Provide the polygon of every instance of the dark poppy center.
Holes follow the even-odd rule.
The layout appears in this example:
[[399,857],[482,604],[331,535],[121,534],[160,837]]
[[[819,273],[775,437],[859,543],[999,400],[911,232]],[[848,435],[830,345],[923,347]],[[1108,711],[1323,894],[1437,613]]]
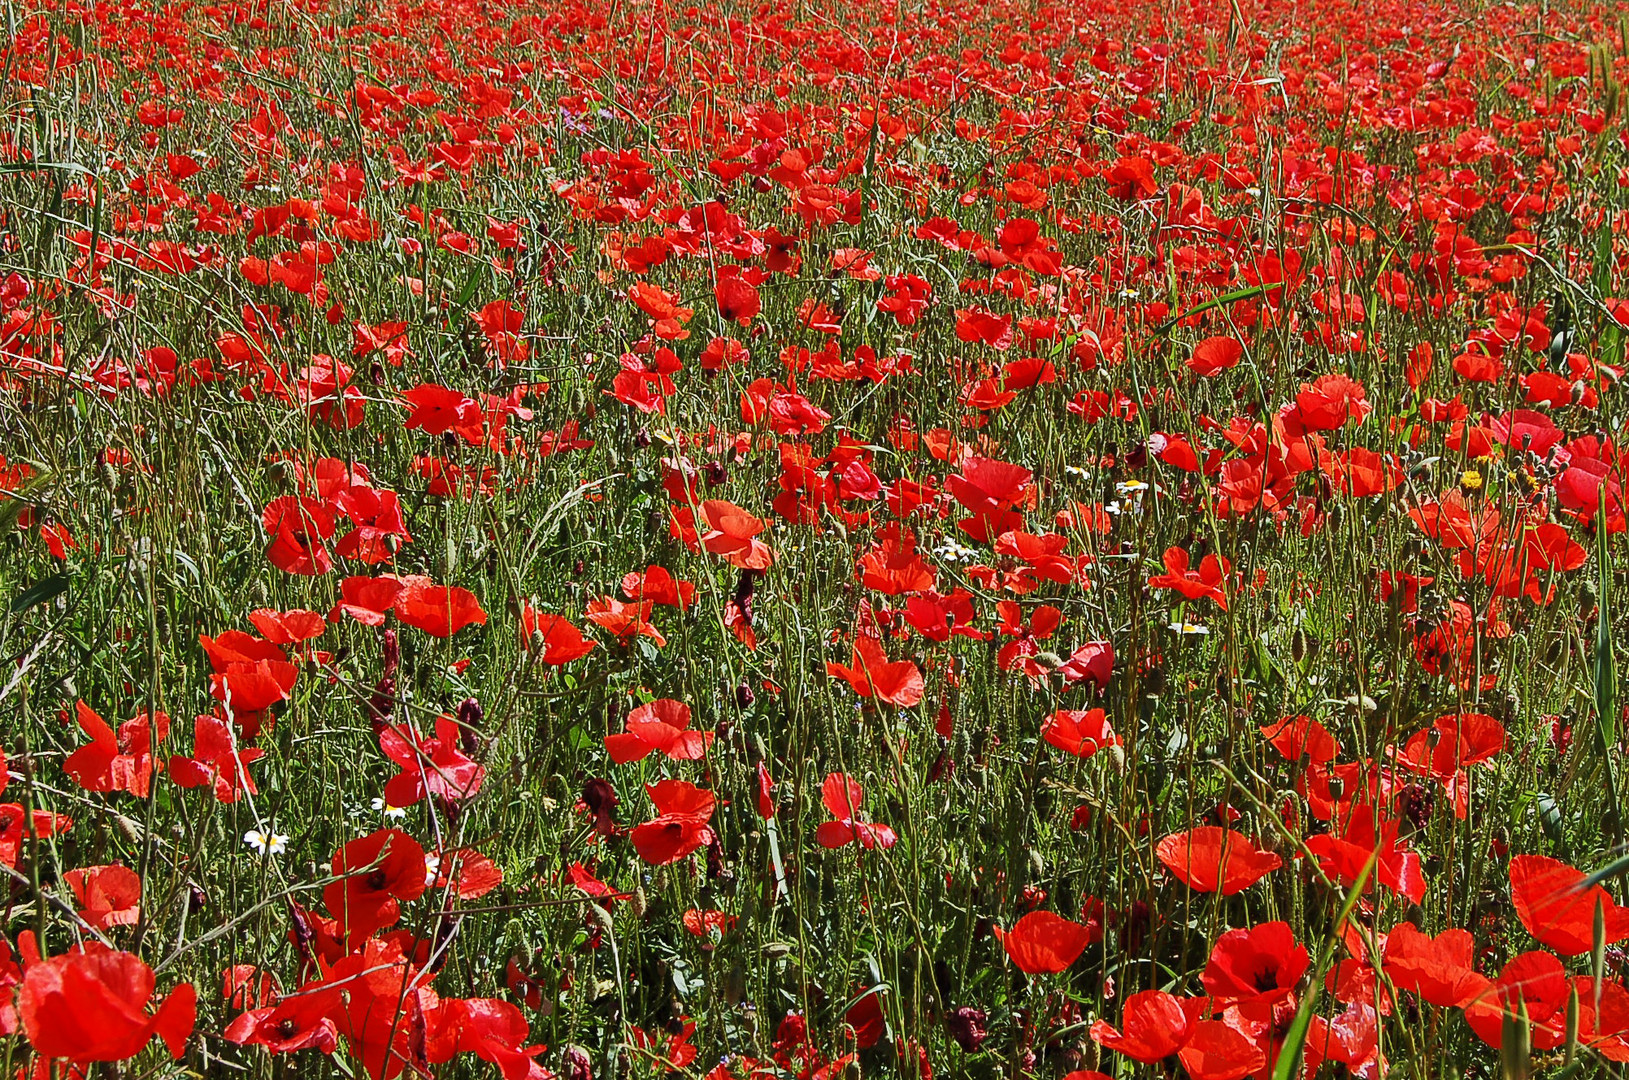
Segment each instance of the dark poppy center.
[[366,884],[370,890],[377,891],[384,891],[387,885],[387,876],[382,868],[377,868],[366,878]]

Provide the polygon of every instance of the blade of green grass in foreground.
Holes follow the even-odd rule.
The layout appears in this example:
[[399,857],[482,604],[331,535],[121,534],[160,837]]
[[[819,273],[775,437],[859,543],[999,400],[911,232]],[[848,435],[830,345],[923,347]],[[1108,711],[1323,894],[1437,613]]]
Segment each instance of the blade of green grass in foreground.
[[1616,672],[1612,650],[1610,589],[1611,575],[1606,517],[1606,493],[1604,484],[1600,492],[1596,521],[1597,566],[1599,579],[1594,671],[1597,739],[1602,758],[1610,819],[1608,823],[1614,845],[1622,845],[1623,827],[1619,804],[1613,756],[1617,741],[1616,722]]
[[1340,939],[1340,933],[1360,897],[1376,864],[1379,852],[1374,852],[1369,858],[1349,891],[1335,922],[1320,951],[1313,978],[1281,1045],[1280,1055],[1274,1065],[1273,1080],[1292,1080],[1300,1071],[1299,1064],[1319,996],[1319,991]]

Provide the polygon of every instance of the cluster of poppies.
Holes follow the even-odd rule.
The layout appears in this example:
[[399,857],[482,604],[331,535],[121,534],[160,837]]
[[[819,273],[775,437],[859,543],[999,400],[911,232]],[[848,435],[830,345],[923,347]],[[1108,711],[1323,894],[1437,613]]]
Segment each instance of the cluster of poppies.
[[1629,130],[1621,116],[1629,34],[1603,11],[1521,0],[1455,19],[1412,0],[1149,4],[858,0],[839,17],[794,0],[737,9],[550,0],[417,6],[24,0],[7,21],[0,223],[0,564],[5,745],[0,753],[0,1054],[38,1080],[147,1056],[136,1072],[342,1068],[378,1080],[495,1068],[508,1080],[707,1072],[709,1080],[877,1075],[1384,1077],[1408,1054],[1447,1072],[1629,1061],[1629,909],[1617,905],[1625,719],[1617,672],[1629,452],[1617,408],[1629,362]]

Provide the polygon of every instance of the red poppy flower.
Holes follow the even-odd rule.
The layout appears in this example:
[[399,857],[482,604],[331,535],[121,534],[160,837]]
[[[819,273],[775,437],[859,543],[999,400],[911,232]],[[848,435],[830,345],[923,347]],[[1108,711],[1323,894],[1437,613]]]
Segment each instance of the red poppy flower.
[[1148,587],[1154,589],[1173,589],[1189,600],[1211,598],[1224,612],[1228,606],[1226,587],[1231,570],[1230,561],[1206,554],[1202,559],[1198,571],[1191,570],[1189,553],[1177,546],[1166,549],[1163,558],[1166,573],[1148,578]]
[[260,1045],[275,1054],[313,1048],[329,1055],[338,1048],[339,1028],[330,1014],[334,1004],[326,994],[304,993],[248,1010],[236,1017],[223,1033],[225,1039],[239,1045]]
[[1112,643],[1107,641],[1093,641],[1085,644],[1076,649],[1056,671],[1067,685],[1088,681],[1100,689],[1107,688],[1113,672],[1114,652]]
[[152,969],[138,957],[91,942],[71,952],[34,963],[27,970],[17,997],[17,1010],[23,1029],[37,1054],[45,1058],[60,1058],[77,1064],[122,1061],[138,1054],[156,1034],[174,1058],[180,1058],[196,1019],[196,991],[190,983],[181,983],[148,1014],[156,982]]
[[35,810],[25,819],[26,811],[19,803],[0,804],[0,863],[12,868],[17,866],[23,841],[29,838],[30,833],[39,838],[47,838],[66,831],[74,824],[71,818],[42,810]]
[[1447,929],[1433,939],[1408,923],[1401,923],[1386,936],[1383,951],[1385,972],[1397,989],[1418,994],[1427,1003],[1441,1007],[1462,1007],[1479,998],[1491,985],[1489,980],[1475,971],[1475,944],[1473,936],[1464,929]]
[[715,295],[721,317],[727,321],[737,322],[746,327],[761,309],[761,300],[757,288],[737,266],[719,267],[715,290]]
[[1201,377],[1210,377],[1235,366],[1243,356],[1243,345],[1238,340],[1228,337],[1209,337],[1197,343],[1186,361],[1188,367]]
[[605,905],[608,910],[613,907],[615,901],[631,899],[632,894],[618,892],[595,876],[590,870],[579,862],[575,862],[567,868],[567,874],[573,886],[589,896],[612,902]]
[[1315,1016],[1309,1027],[1304,1049],[1304,1075],[1316,1075],[1324,1061],[1343,1064],[1351,1076],[1370,1076],[1379,1074],[1379,1017],[1372,1005],[1365,1001],[1350,1001],[1343,1013],[1328,1019]]
[[280,996],[279,983],[274,973],[246,963],[231,966],[223,973],[221,999],[234,1009],[243,1009],[275,1004]]
[[585,639],[579,629],[563,616],[538,612],[529,605],[523,605],[521,612],[522,648],[526,650],[541,647],[540,659],[543,663],[553,666],[562,666],[586,655],[596,647],[596,643]]
[[211,694],[229,708],[231,718],[259,730],[248,718],[286,699],[294,686],[298,671],[281,648],[270,642],[238,630],[227,630],[214,639],[201,634],[199,640],[209,659],[212,669]]
[[275,566],[288,573],[307,576],[324,574],[332,568],[332,560],[322,543],[334,535],[334,521],[326,507],[315,499],[292,496],[281,496],[267,505],[262,516],[262,524],[271,541],[266,551],[267,558]]
[[525,1046],[530,1028],[519,1008],[510,1002],[489,998],[451,999],[443,1000],[427,1022],[425,1060],[431,1064],[443,1064],[461,1053],[470,1053],[479,1059],[497,1065],[506,1080],[538,1080],[549,1074],[533,1060],[545,1049],[542,1045]]
[[1122,156],[1102,174],[1106,182],[1111,196],[1122,201],[1134,201],[1154,195],[1158,190],[1158,184],[1154,177],[1152,164],[1147,158]]
[[925,592],[934,588],[935,570],[925,562],[917,552],[917,538],[914,532],[902,528],[896,523],[892,523],[879,531],[874,545],[858,560],[857,575],[866,587],[890,596]]
[[1091,931],[1085,926],[1048,911],[1040,910],[1030,912],[1021,917],[1008,932],[996,926],[992,931],[1016,967],[1028,974],[1046,974],[1062,972],[1072,965],[1092,940]]
[[225,721],[214,715],[195,716],[193,755],[189,758],[174,754],[169,761],[170,778],[180,787],[189,788],[211,785],[218,802],[234,803],[239,793],[258,794],[246,766],[264,755],[265,751],[256,747],[234,750],[232,734]]
[[295,644],[320,636],[326,627],[323,616],[317,612],[300,609],[281,612],[270,609],[262,608],[249,612],[249,620],[266,640],[280,646]]
[[336,496],[335,502],[354,526],[334,547],[334,554],[372,564],[387,562],[401,545],[411,541],[397,494],[393,491],[354,486]]
[[140,917],[141,878],[134,870],[118,864],[70,870],[62,876],[73,893],[81,918],[98,930],[112,926],[134,925]]
[[1000,315],[976,308],[956,310],[956,336],[963,342],[982,342],[998,350],[1005,350],[1012,345],[1014,338],[1012,317]]
[[816,841],[824,847],[834,849],[856,842],[866,849],[878,846],[886,849],[897,843],[897,835],[889,826],[861,820],[858,814],[864,798],[863,788],[856,780],[835,772],[828,775],[822,784],[822,800],[825,807],[835,820],[822,823],[816,833]]
[[1596,885],[1583,890],[1584,874],[1560,861],[1542,856],[1518,855],[1511,858],[1509,868],[1511,898],[1522,924],[1537,941],[1564,956],[1582,955],[1593,948],[1596,911],[1600,909],[1604,919],[1605,942],[1610,945],[1629,937],[1629,908],[1620,907],[1603,887]]
[[1192,1031],[1194,1006],[1163,991],[1149,990],[1132,994],[1126,1001],[1122,1014],[1121,1029],[1117,1030],[1105,1020],[1099,1019],[1090,1028],[1090,1036],[1102,1046],[1144,1064],[1155,1064],[1175,1054],[1187,1041]]
[[1369,413],[1372,407],[1366,398],[1363,385],[1342,373],[1333,373],[1320,377],[1310,384],[1304,384],[1296,399],[1295,406],[1301,423],[1307,428],[1314,430],[1336,430],[1348,422],[1361,423]]
[[1266,1068],[1267,1056],[1254,1038],[1226,1020],[1198,1020],[1192,1024],[1188,1037],[1177,1055],[1190,1080],[1240,1080]]
[[1382,819],[1376,827],[1377,812],[1369,803],[1354,802],[1340,808],[1348,820],[1341,830],[1308,837],[1304,845],[1317,859],[1324,874],[1342,884],[1354,884],[1372,859],[1377,865],[1368,887],[1382,886],[1417,903],[1424,899],[1427,886],[1420,856],[1399,839],[1399,824],[1395,821]]
[[341,597],[327,617],[336,621],[342,613],[368,626],[382,626],[388,613],[393,607],[404,586],[394,575],[382,575],[378,577],[355,576],[347,577],[340,583]]
[[765,529],[763,521],[731,503],[721,500],[708,500],[701,505],[700,512],[709,528],[699,536],[700,543],[707,551],[724,556],[729,563],[739,569],[767,570],[773,562],[773,556],[767,545],[755,538]]
[[154,736],[159,740],[166,738],[170,718],[160,711],[151,717],[144,713],[120,725],[117,736],[105,721],[81,700],[74,705],[78,725],[91,739],[90,743],[71,752],[62,764],[67,775],[87,791],[105,792],[124,791],[144,799],[149,792],[155,767],[161,769],[163,763],[155,763],[152,751]]
[[685,912],[681,920],[687,931],[693,935],[702,938],[710,938],[715,932],[721,935],[729,932],[738,922],[738,917],[719,910],[708,910],[690,909]]
[[827,674],[844,678],[857,694],[863,697],[871,697],[906,708],[916,705],[923,697],[924,683],[919,669],[909,660],[889,661],[881,644],[875,637],[861,636],[853,644],[852,667],[829,661],[826,665]]
[[975,456],[967,459],[960,473],[950,475],[946,484],[957,501],[974,515],[958,522],[958,526],[972,539],[985,542],[1023,526],[1022,517],[1013,509],[1021,502],[1030,502],[1033,492],[1031,471],[1015,464]]
[[886,987],[877,987],[863,992],[845,1012],[844,1021],[856,1045],[863,1050],[875,1046],[885,1032],[886,1024],[880,1001]]
[[470,625],[484,625],[488,618],[473,593],[460,587],[435,585],[426,577],[410,576],[403,579],[403,587],[394,604],[394,610],[400,621],[440,638],[447,638]]
[[641,858],[652,865],[660,865],[677,861],[713,841],[714,835],[708,823],[714,810],[715,796],[710,792],[684,781],[668,779],[646,789],[657,810],[657,817],[632,828],[630,838]]
[[470,445],[480,445],[484,440],[484,426],[485,418],[478,402],[458,392],[436,384],[424,383],[402,393],[402,399],[412,410],[402,426],[408,430],[419,429],[432,436],[441,436],[451,430]]
[[1507,1015],[1525,1012],[1528,1020],[1531,1045],[1534,1050],[1552,1050],[1564,1043],[1569,983],[1561,961],[1548,952],[1534,951],[1520,954],[1507,963],[1489,989],[1463,1008],[1466,1021],[1487,1046],[1501,1048]]
[[1263,735],[1285,759],[1292,762],[1299,761],[1303,755],[1315,764],[1332,762],[1340,753],[1340,744],[1321,723],[1304,715],[1283,718],[1275,724],[1263,725],[1260,729]]
[[1042,726],[1042,735],[1046,742],[1077,757],[1089,757],[1105,747],[1122,745],[1122,740],[1114,732],[1103,709],[1096,708],[1089,710],[1056,710]]
[[503,871],[487,856],[471,848],[462,848],[447,852],[438,852],[426,862],[435,868],[435,878],[432,884],[436,890],[448,890],[461,899],[476,899],[496,889],[503,881]]
[[696,588],[693,582],[677,579],[666,568],[652,564],[643,573],[631,572],[622,577],[621,585],[624,594],[634,601],[648,601],[659,606],[670,606],[686,612],[693,601]]
[[379,734],[381,751],[402,770],[385,785],[383,796],[388,805],[403,807],[414,805],[428,794],[447,804],[458,804],[478,794],[485,778],[485,768],[467,756],[460,747],[462,729],[451,715],[443,714],[436,719],[434,737],[426,737],[402,726],[388,725]]
[[635,638],[644,637],[651,639],[658,647],[666,644],[665,638],[649,620],[653,604],[649,601],[625,603],[609,596],[604,596],[589,602],[585,610],[585,617],[591,622],[617,637],[625,645],[631,644]]
[[1023,669],[1032,679],[1040,679],[1046,673],[1031,659],[1040,652],[1039,642],[1048,640],[1062,622],[1062,612],[1053,605],[1041,605],[1033,612],[1027,625],[1023,622],[1020,606],[1014,601],[1002,601],[997,604],[998,623],[997,632],[1016,639],[1003,645],[997,654],[997,667],[1002,670]]
[[1287,923],[1280,921],[1226,931],[1217,939],[1201,977],[1201,983],[1218,1008],[1237,1005],[1246,1006],[1246,1015],[1254,1019],[1272,1020],[1273,1007],[1294,1000],[1294,988],[1310,963],[1308,951],[1295,941],[1293,931]]
[[689,730],[691,711],[688,705],[673,699],[659,699],[634,709],[626,720],[626,732],[605,736],[605,745],[614,763],[621,764],[641,760],[653,752],[660,752],[673,760],[698,760],[705,756],[706,750],[713,740],[713,732]]
[[1283,864],[1275,853],[1259,850],[1247,836],[1219,826],[1200,826],[1188,831],[1165,837],[1156,848],[1156,855],[1170,873],[1189,887],[1200,892],[1220,892],[1224,895],[1232,895],[1249,887]]
[[341,934],[358,943],[379,929],[393,924],[399,917],[399,901],[410,901],[420,896],[426,888],[426,866],[424,850],[415,839],[399,829],[380,829],[368,836],[349,841],[334,855],[331,874],[341,879],[328,884],[323,891],[324,903],[340,927]]

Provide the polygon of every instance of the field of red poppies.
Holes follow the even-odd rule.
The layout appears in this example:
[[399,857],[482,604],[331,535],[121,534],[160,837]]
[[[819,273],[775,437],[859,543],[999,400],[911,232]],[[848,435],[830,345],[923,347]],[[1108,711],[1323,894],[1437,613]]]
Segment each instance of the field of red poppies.
[[12,0],[0,62],[0,1076],[30,1078],[305,1077],[704,1078],[1586,1078],[1629,1063],[1628,798],[1629,541],[1624,490],[1629,268],[1629,7],[1545,2],[1016,0],[376,2],[336,0]]

